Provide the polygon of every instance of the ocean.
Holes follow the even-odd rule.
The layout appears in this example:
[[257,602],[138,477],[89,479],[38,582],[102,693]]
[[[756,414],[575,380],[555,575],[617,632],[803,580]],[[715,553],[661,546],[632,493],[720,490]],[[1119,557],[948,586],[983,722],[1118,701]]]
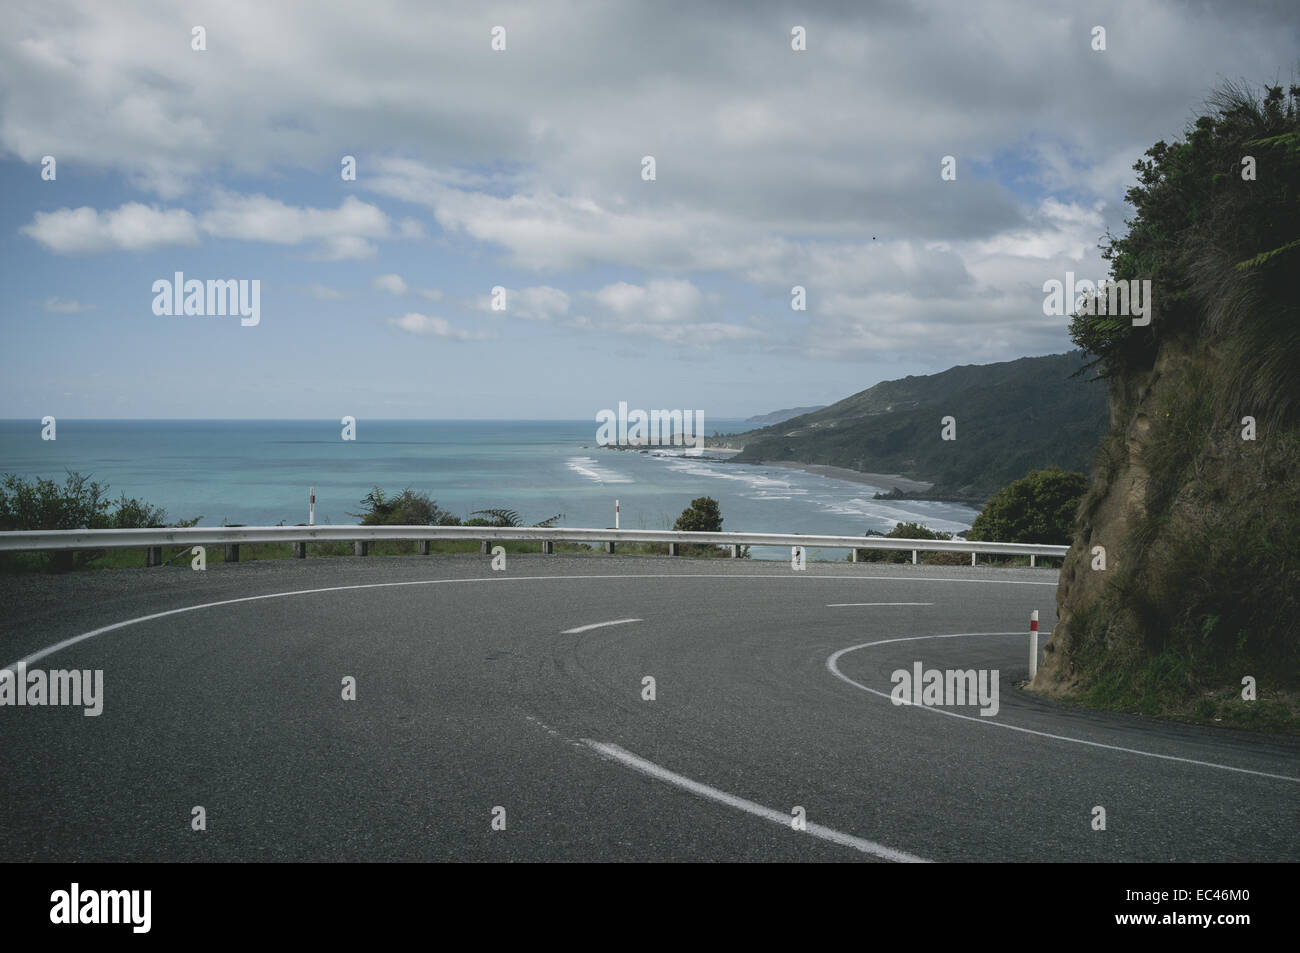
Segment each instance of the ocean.
[[[667,529],[696,496],[718,499],[727,531],[855,535],[891,529],[897,522],[916,521],[946,532],[968,529],[978,512],[966,506],[940,502],[872,500],[876,487],[780,467],[757,466],[605,449],[596,445],[594,421],[358,420],[355,441],[343,441],[338,420],[57,420],[56,440],[44,441],[37,420],[0,420],[0,472],[64,481],[65,471],[77,471],[107,485],[114,500],[121,493],[164,508],[171,520],[202,516],[200,525],[306,523],[309,488],[315,486],[317,524],[356,524],[361,499],[374,486],[396,493],[407,487],[428,493],[441,507],[463,518],[479,508],[510,508],[529,524],[563,513],[559,526],[613,527],[616,498],[624,529]],[[746,430],[741,421],[707,421],[708,433]]]

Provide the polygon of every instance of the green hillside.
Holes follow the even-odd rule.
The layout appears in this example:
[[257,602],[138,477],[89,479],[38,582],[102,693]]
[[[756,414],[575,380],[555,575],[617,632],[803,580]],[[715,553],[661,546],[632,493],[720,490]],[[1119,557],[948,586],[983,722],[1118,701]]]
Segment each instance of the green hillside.
[[[963,365],[935,374],[882,382],[825,408],[764,428],[712,441],[710,445],[744,447],[735,460],[746,463],[785,461],[831,465],[869,472],[895,473],[936,484],[925,496],[983,501],[1003,486],[1033,470],[1051,465],[1086,473],[1109,420],[1105,386],[1074,374],[1086,364],[1082,351],[986,365]],[[944,416],[956,418],[956,440],[941,440]]]

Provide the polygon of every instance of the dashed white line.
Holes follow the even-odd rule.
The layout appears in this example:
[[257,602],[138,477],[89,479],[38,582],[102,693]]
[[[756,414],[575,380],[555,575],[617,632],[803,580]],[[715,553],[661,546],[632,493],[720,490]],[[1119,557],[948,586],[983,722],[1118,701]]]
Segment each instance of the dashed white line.
[[[792,829],[792,815],[769,808],[683,776],[644,759],[616,745],[583,738],[583,743],[602,755],[649,776],[697,795]],[[890,861],[908,863],[929,863],[923,858],[808,821],[803,832],[820,839]]]
[[875,602],[873,603],[847,603],[827,604],[827,607],[849,607],[872,606],[933,606],[935,603],[901,602]]
[[565,630],[559,634],[577,634],[599,628],[630,623],[640,622],[644,620],[637,618],[628,618],[590,624]]
[[[1055,734],[963,714],[939,707],[917,706],[927,711],[976,723],[1060,741],[1142,756],[1296,783],[1300,783],[1300,778],[1275,774],[1232,766],[1129,748]],[[874,641],[844,648],[829,656],[826,663],[828,670],[839,679],[855,687],[880,697],[892,700],[890,694],[867,686],[844,675],[838,668],[838,660],[845,654],[865,648],[894,643],[920,640],[988,636],[1026,635],[1023,631],[913,636]],[[902,703],[911,706],[910,700]]]

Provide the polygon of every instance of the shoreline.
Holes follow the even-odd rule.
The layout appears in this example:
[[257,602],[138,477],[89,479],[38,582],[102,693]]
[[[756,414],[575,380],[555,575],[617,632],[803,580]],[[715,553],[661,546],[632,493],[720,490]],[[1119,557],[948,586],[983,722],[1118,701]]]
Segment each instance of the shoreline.
[[747,464],[755,466],[772,466],[800,470],[845,481],[871,486],[882,492],[886,492],[896,487],[904,493],[925,492],[933,488],[934,484],[909,478],[895,474],[872,473],[824,464],[809,464],[793,461],[765,461],[760,464]]

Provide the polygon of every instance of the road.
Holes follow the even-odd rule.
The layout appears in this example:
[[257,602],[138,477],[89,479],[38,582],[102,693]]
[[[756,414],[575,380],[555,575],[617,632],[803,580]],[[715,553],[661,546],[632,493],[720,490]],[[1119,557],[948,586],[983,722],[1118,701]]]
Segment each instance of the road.
[[[514,556],[503,574],[478,557],[340,558],[75,574],[0,578],[2,665],[98,629],[146,616],[33,659],[27,667],[104,670],[104,711],[89,718],[78,708],[0,707],[0,775],[4,780],[0,849],[7,860],[284,861],[288,860],[961,861],[1294,861],[1300,859],[1300,741],[1066,707],[1025,693],[1029,613],[1038,608],[1045,633],[1054,622],[1054,571],[812,562],[805,573],[773,561]],[[891,704],[891,672],[924,668],[997,670],[999,712]],[[207,830],[191,830],[193,807],[204,807]],[[343,678],[355,678],[356,700],[343,700]],[[1092,829],[1097,806],[1105,808],[1106,830]]]

